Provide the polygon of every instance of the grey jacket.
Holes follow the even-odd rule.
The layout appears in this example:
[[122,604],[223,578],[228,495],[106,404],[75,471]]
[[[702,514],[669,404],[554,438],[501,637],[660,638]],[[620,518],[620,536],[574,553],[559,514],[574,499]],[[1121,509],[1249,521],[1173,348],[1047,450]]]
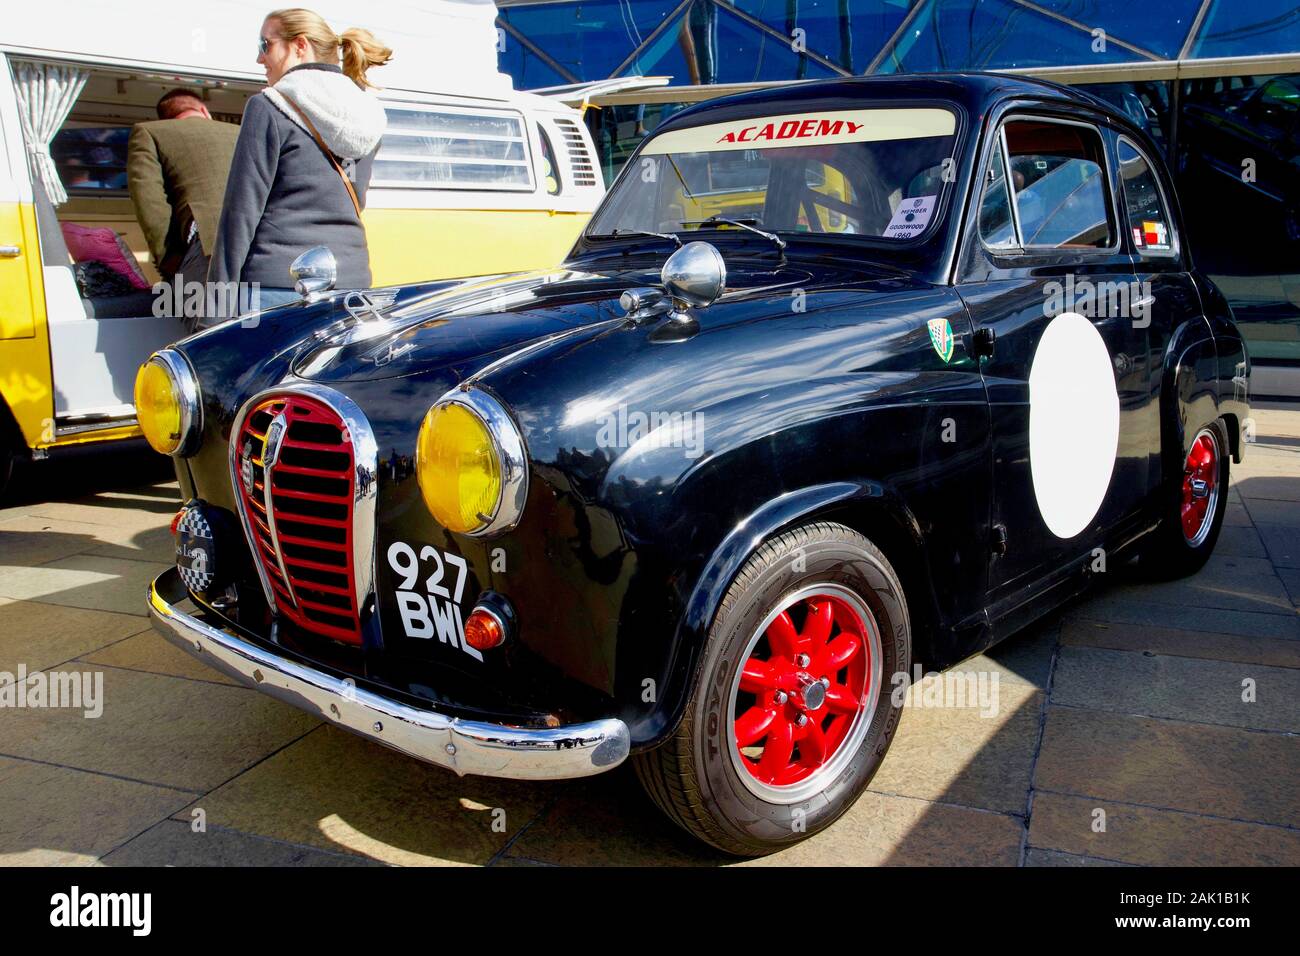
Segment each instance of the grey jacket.
[[294,67],[275,85],[248,99],[228,179],[208,277],[209,282],[256,282],[267,289],[292,287],[289,265],[299,254],[316,245],[327,245],[337,258],[339,288],[367,288],[372,283],[365,233],[342,180],[296,112],[286,103],[286,95],[307,113],[328,147],[349,173],[363,207],[374,158],[387,121],[382,105],[374,96],[361,90],[335,66],[316,63]]

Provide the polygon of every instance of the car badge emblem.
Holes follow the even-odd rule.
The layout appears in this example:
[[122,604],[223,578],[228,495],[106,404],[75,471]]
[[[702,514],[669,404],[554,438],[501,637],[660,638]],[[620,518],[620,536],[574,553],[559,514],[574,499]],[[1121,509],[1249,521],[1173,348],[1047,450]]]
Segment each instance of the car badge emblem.
[[244,443],[240,456],[240,477],[245,491],[250,497],[254,491],[254,480],[252,443],[250,439]]
[[929,320],[928,325],[930,340],[933,347],[945,364],[951,360],[954,350],[954,336],[949,320],[945,318]]
[[281,442],[287,429],[287,423],[284,413],[280,412],[272,421],[267,429],[262,457],[264,475],[277,463]]

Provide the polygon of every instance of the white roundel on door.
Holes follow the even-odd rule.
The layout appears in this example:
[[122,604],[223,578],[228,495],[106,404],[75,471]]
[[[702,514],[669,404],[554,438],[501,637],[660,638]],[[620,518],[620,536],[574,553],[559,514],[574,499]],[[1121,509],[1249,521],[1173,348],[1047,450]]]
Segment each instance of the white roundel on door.
[[1048,529],[1059,538],[1071,538],[1084,530],[1096,515],[1106,495],[1115,464],[1119,433],[1119,403],[1111,358],[1106,343],[1089,320],[1074,312],[1063,313],[1050,320],[1034,355],[1029,376],[1030,421],[1029,428],[1031,476],[1039,510]]

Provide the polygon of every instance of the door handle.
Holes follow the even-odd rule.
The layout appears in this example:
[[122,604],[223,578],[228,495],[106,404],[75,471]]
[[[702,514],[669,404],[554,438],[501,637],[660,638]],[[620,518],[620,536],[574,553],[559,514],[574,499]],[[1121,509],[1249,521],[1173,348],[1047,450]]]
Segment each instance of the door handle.
[[7,258],[13,258],[19,256],[21,253],[21,247],[17,245],[0,245],[0,257]]

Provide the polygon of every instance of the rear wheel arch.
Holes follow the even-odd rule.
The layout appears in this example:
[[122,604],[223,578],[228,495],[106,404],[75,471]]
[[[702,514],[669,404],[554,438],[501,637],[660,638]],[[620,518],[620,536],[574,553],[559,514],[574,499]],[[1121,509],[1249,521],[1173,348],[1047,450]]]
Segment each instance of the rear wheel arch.
[[1202,426],[1220,417],[1217,378],[1217,349],[1206,320],[1202,317],[1199,322],[1188,322],[1175,334],[1167,350],[1160,398],[1160,431],[1162,474],[1162,486],[1181,474],[1183,461],[1193,437]]

